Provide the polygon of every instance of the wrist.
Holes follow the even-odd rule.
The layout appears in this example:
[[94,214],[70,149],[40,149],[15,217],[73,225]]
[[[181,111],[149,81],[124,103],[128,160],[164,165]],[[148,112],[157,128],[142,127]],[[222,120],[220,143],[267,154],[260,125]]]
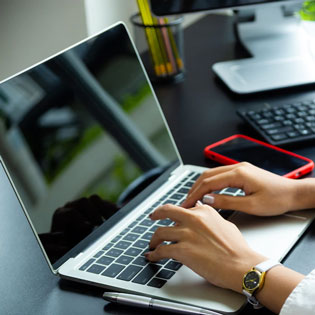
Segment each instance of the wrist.
[[289,210],[294,210],[307,209],[314,208],[315,206],[315,180],[310,178],[306,178],[308,179],[294,180],[294,186],[291,193],[292,197],[293,200],[292,205]]
[[233,282],[233,286],[231,289],[239,293],[243,293],[243,288],[242,286],[244,275],[255,266],[262,262],[267,260],[268,259],[264,256],[259,254],[253,251],[251,251],[245,256],[244,256],[243,260],[239,262],[236,269],[234,273],[235,277],[235,279]]

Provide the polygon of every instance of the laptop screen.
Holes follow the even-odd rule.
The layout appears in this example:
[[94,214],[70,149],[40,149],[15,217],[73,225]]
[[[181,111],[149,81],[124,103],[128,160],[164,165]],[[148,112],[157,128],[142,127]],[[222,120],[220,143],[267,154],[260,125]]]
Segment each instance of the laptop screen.
[[167,169],[179,162],[179,157],[155,97],[125,28],[121,23],[30,69],[0,84],[0,153],[6,164],[37,233],[52,264],[55,262],[136,196],[155,179]]

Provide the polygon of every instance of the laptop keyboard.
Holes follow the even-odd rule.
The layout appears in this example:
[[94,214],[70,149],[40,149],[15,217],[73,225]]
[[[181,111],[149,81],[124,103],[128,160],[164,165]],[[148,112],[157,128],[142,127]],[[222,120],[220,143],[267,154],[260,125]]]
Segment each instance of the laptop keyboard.
[[[161,288],[182,266],[181,262],[171,259],[165,259],[153,263],[146,260],[144,255],[149,249],[149,243],[156,229],[160,227],[173,225],[175,223],[169,219],[153,221],[147,217],[152,212],[159,206],[165,204],[172,204],[179,205],[184,201],[189,190],[201,173],[191,172],[186,177],[143,213],[117,236],[116,236],[91,258],[86,261],[79,269],[79,270],[101,275],[105,277],[116,278],[120,280],[128,281],[157,288]],[[242,195],[243,193],[240,189],[226,188],[214,193],[223,193],[233,195]],[[226,218],[233,212],[229,210],[217,210],[221,215]]]
[[301,142],[306,140],[315,139],[315,100],[308,100],[310,101],[299,102],[275,106],[271,108],[259,108],[244,110],[237,110],[238,114],[247,122],[258,131],[261,136],[270,143],[274,145],[280,145]]

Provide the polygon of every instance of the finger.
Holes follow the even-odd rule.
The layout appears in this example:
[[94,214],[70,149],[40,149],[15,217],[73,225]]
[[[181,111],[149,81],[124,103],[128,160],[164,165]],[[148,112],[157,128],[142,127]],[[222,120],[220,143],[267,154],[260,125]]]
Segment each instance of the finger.
[[212,177],[203,179],[199,184],[187,197],[186,201],[181,205],[186,208],[191,207],[195,204],[197,200],[201,200],[204,195],[212,192],[218,190],[228,187],[232,187],[243,188],[243,184],[240,178],[234,170],[226,172],[216,175]]
[[165,241],[176,242],[178,242],[181,238],[181,234],[182,234],[179,228],[177,227],[159,227],[152,236],[149,247],[152,248],[157,248],[158,246],[159,245]]
[[244,212],[249,213],[254,213],[254,204],[253,202],[255,197],[253,195],[245,196],[232,196],[221,194],[213,194],[209,195],[206,195],[203,197],[203,201],[205,204],[209,204],[208,201],[209,199],[206,197],[210,196],[212,201],[210,204],[211,206],[217,209],[231,210],[235,210]]
[[166,258],[170,258],[177,259],[177,249],[178,245],[176,244],[171,244],[167,245],[164,245],[158,246],[155,250],[145,253],[146,260],[147,259],[151,261],[158,261]]
[[188,195],[197,187],[201,184],[199,183],[206,178],[214,176],[231,170],[239,166],[239,163],[236,164],[223,166],[221,166],[209,169],[202,173],[189,190]]
[[149,217],[153,220],[159,220],[168,218],[177,223],[183,223],[188,221],[190,215],[189,210],[185,209],[181,207],[170,204],[167,204],[157,208]]

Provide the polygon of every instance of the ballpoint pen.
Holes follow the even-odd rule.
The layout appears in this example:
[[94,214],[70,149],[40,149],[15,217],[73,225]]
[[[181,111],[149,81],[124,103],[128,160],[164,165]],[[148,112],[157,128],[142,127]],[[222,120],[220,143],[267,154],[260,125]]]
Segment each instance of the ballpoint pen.
[[187,314],[210,315],[222,315],[220,313],[198,307],[193,306],[164,300],[156,299],[149,297],[124,293],[112,292],[105,292],[102,297],[107,301],[119,304],[138,307],[158,310],[165,311],[169,311],[180,314]]

